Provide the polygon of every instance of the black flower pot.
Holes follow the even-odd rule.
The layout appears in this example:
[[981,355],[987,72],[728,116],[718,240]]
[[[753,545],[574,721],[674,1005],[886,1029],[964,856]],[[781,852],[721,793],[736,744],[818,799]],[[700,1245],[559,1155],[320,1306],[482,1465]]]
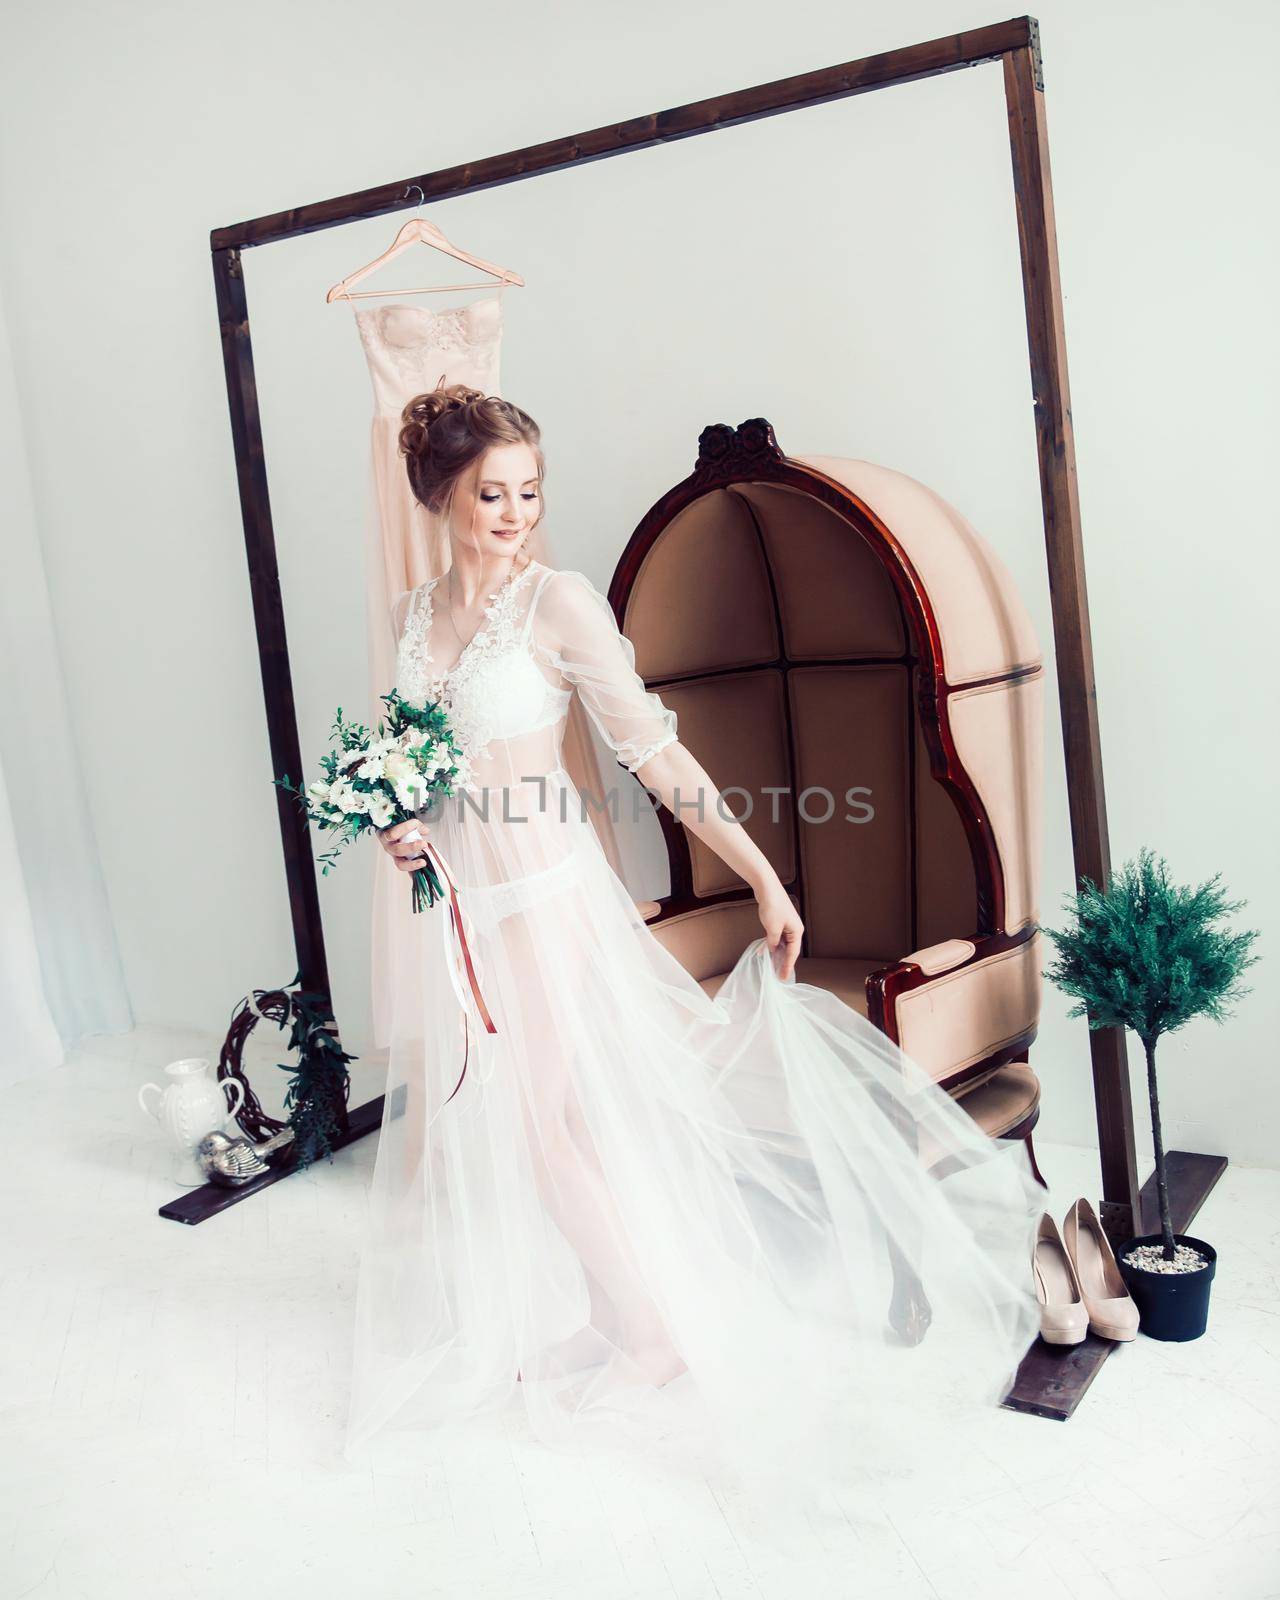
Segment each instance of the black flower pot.
[[1133,1247],[1162,1242],[1162,1234],[1158,1232],[1128,1239],[1114,1252],[1120,1273],[1139,1311],[1140,1331],[1149,1337],[1167,1341],[1188,1341],[1200,1337],[1206,1329],[1211,1284],[1216,1268],[1216,1251],[1211,1245],[1190,1235],[1174,1234],[1175,1244],[1187,1244],[1207,1258],[1207,1265],[1197,1271],[1181,1273],[1161,1273],[1126,1264],[1124,1257]]

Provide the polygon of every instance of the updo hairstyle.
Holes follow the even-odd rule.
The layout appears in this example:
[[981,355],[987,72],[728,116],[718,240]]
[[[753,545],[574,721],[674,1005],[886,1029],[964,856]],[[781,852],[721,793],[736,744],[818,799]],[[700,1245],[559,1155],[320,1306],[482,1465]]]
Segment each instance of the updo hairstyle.
[[528,444],[536,458],[538,474],[539,513],[529,532],[543,517],[542,483],[545,467],[538,426],[524,410],[507,400],[460,383],[442,385],[414,397],[402,410],[398,441],[414,496],[430,513],[448,515],[457,484],[491,446],[521,442]]

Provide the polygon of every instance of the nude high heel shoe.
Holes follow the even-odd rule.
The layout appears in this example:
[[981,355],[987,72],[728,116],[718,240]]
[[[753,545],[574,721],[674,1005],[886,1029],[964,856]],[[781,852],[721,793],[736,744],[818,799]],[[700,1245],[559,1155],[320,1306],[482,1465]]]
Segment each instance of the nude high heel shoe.
[[1040,1308],[1040,1337],[1050,1345],[1071,1345],[1083,1341],[1088,1331],[1088,1313],[1076,1271],[1054,1218],[1046,1210],[1041,1217],[1032,1262]]
[[1139,1330],[1139,1311],[1120,1273],[1113,1251],[1090,1202],[1082,1197],[1076,1201],[1064,1220],[1063,1237],[1084,1296],[1090,1328],[1099,1336],[1118,1341],[1133,1340]]

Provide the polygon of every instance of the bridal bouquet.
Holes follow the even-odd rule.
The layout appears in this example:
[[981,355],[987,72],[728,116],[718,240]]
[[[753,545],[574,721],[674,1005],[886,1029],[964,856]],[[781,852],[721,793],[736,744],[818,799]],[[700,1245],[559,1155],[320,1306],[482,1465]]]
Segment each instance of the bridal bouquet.
[[[366,831],[382,829],[415,816],[438,797],[452,797],[455,784],[467,780],[465,755],[455,741],[445,712],[433,701],[421,708],[405,702],[395,691],[380,697],[388,706],[387,722],[380,720],[373,732],[361,724],[346,722],[339,707],[331,731],[337,746],[321,759],[322,776],[303,789],[291,783],[287,774],[272,782],[297,798],[318,829],[337,831],[338,841],[320,856],[323,874],[327,874],[340,851]],[[412,907],[415,913],[432,904],[445,893],[431,856],[412,875]]]

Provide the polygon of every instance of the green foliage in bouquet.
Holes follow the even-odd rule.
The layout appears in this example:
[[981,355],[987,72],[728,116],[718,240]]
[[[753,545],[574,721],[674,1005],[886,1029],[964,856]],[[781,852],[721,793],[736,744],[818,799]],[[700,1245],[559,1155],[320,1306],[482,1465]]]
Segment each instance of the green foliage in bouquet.
[[1258,930],[1235,933],[1213,926],[1219,918],[1242,907],[1246,901],[1226,901],[1219,885],[1221,874],[1195,888],[1169,884],[1166,863],[1144,848],[1137,859],[1112,875],[1104,892],[1086,877],[1083,890],[1065,903],[1074,907],[1074,924],[1064,930],[1041,929],[1055,944],[1059,959],[1043,976],[1080,1001],[1067,1015],[1087,1015],[1090,1029],[1126,1027],[1139,1036],[1145,1049],[1164,1257],[1172,1261],[1175,1251],[1166,1178],[1155,1062],[1157,1039],[1201,1015],[1222,1023],[1232,1004],[1252,991],[1240,984],[1240,975],[1260,958],[1249,952]]
[[[364,724],[346,721],[339,706],[331,731],[336,746],[321,759],[322,776],[303,789],[285,775],[272,783],[298,798],[310,821],[323,831],[337,832],[337,842],[318,856],[326,876],[341,850],[368,831],[380,830],[418,815],[438,798],[451,796],[466,774],[465,756],[453,735],[447,715],[437,702],[415,707],[393,691],[380,697],[388,707],[387,721],[380,720],[372,733]],[[412,873],[413,911],[432,905],[444,892],[433,861]]]

